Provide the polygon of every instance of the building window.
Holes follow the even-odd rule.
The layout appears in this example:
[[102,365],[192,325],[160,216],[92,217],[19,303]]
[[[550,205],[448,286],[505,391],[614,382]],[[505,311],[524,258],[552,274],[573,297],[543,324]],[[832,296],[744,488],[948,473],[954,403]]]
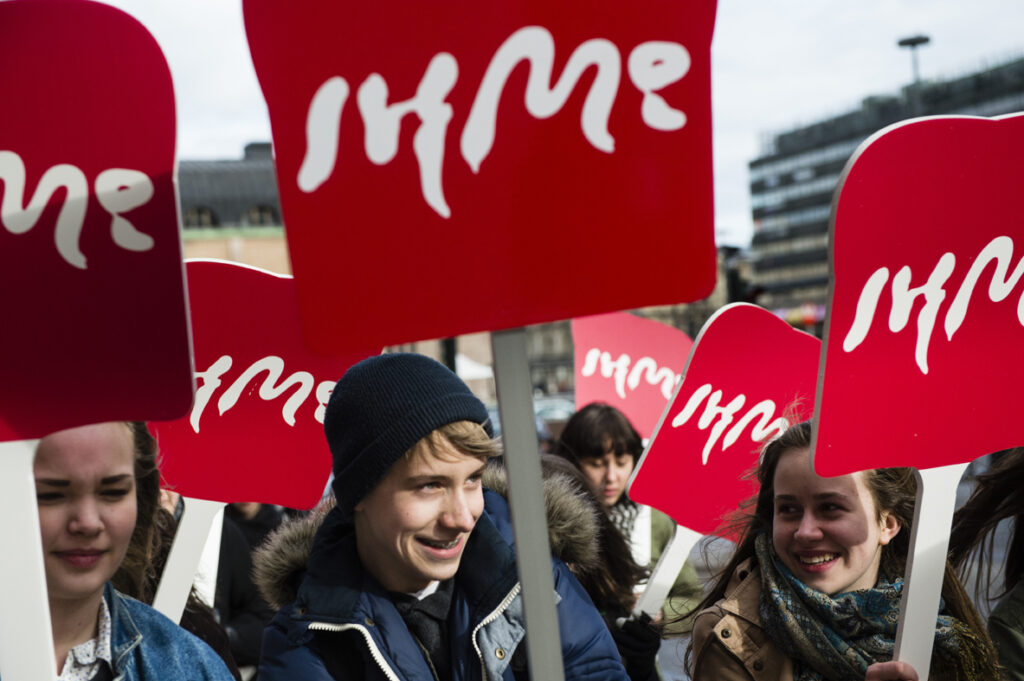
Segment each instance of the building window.
[[200,206],[198,207],[191,207],[185,211],[183,218],[183,225],[186,227],[216,227],[220,224],[218,218],[211,208]]
[[555,353],[556,343],[555,336],[557,332],[553,329],[549,329],[543,336],[543,351],[545,355],[551,355]]
[[765,163],[750,168],[750,179],[752,183],[774,174],[782,174],[793,171],[806,166],[814,166],[846,159],[852,154],[863,140],[862,135],[852,139],[846,140],[821,148],[815,149],[779,160]]
[[255,226],[267,226],[280,224],[275,210],[272,206],[264,205],[258,205],[249,208],[243,217],[244,224]]
[[761,258],[774,255],[779,255],[803,251],[808,251],[826,248],[828,244],[828,234],[819,234],[810,236],[793,238],[778,242],[758,246],[754,248],[754,257]]
[[754,194],[751,197],[751,207],[755,209],[774,206],[780,206],[791,200],[832,191],[835,187],[840,178],[839,173],[806,182],[798,183],[781,188]]
[[792,174],[794,182],[805,182],[814,178],[815,172],[813,168],[805,167],[795,170]]
[[783,229],[790,226],[794,226],[826,220],[830,217],[831,205],[827,204],[795,211],[791,211],[777,216],[765,216],[760,219],[760,229],[767,231]]

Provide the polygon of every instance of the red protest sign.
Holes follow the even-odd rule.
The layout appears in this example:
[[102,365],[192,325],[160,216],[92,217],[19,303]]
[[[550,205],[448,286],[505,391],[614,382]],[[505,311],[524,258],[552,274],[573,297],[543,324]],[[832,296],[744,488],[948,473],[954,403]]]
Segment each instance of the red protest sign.
[[152,423],[163,455],[161,469],[165,486],[191,497],[223,502],[254,501],[307,509],[318,503],[331,471],[331,457],[323,433],[323,410],[335,383],[351,364],[381,351],[354,340],[349,346],[364,348],[329,358],[312,354],[302,342],[293,279],[255,268],[219,261],[191,261],[187,262],[198,383],[193,407],[186,417],[173,421]]
[[[1019,203],[1022,175],[1019,158],[1024,149],[1024,115],[998,120],[975,118],[927,118],[887,128],[863,144],[847,166],[834,210],[831,239],[833,273],[826,340],[815,421],[815,468],[821,475],[837,475],[883,466],[937,467],[962,462],[1024,442],[1016,400],[1024,373],[1019,354],[1024,335],[1024,304],[1019,283],[1024,270],[1021,246],[1024,229]],[[885,421],[885,447],[878,446],[877,429],[867,425]]]
[[[342,347],[352,323],[384,344],[511,327],[645,305],[700,299],[712,291],[715,278],[710,120],[710,47],[716,2],[661,0],[649,3],[531,2],[490,4],[460,0],[426,5],[409,0],[396,4],[316,2],[285,8],[273,0],[244,0],[245,22],[253,59],[270,111],[282,207],[307,342],[324,353]],[[558,253],[558,266],[543,267],[543,277],[525,274]]]
[[763,441],[781,433],[791,423],[811,418],[817,366],[821,343],[815,337],[795,329],[764,309],[748,304],[732,304],[721,309],[707,321],[695,341],[683,377],[671,404],[666,408],[660,422],[631,479],[628,493],[632,500],[655,507],[670,515],[681,525],[703,534],[715,533],[725,515],[756,491],[753,482],[740,478],[755,465]]
[[616,407],[625,414],[643,439],[650,437],[667,403],[674,393],[676,384],[693,342],[685,333],[667,325],[623,312],[617,312],[572,320],[572,331],[575,348],[575,394],[577,404],[582,406],[594,402],[603,402]]
[[135,19],[109,6],[81,0],[12,0],[0,4],[0,88],[8,102],[0,111],[0,302],[4,331],[0,336],[0,440],[35,438],[57,429],[112,419],[174,418],[186,411],[192,396],[192,377],[175,184],[175,108],[170,72],[155,40]]

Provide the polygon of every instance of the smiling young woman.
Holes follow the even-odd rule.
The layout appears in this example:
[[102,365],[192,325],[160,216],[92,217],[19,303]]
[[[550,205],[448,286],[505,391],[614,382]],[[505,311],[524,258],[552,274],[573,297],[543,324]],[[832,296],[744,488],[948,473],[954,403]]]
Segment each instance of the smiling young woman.
[[[131,432],[122,424],[102,424],[57,432],[42,439],[36,453],[34,471],[48,591],[55,632],[72,622],[84,623],[88,618],[76,617],[78,612],[93,613],[98,612],[104,586],[123,560],[136,523],[134,456]],[[67,643],[58,646],[58,664],[63,662],[60,653]],[[75,632],[67,631],[69,639],[76,639]]]
[[901,530],[901,521],[894,513],[877,508],[864,472],[835,478],[821,478],[815,474],[811,465],[809,448],[790,449],[779,457],[775,474],[772,542],[775,554],[796,578],[806,585],[828,595],[875,587],[882,551]]
[[[143,423],[114,422],[84,426],[52,433],[41,440],[35,453],[34,474],[56,663],[61,679],[117,678],[126,681],[150,681],[189,678],[217,681],[230,681],[233,677],[209,647],[146,605],[123,596],[109,582],[126,557],[134,533],[152,533],[153,495],[142,493],[159,484],[155,443]],[[144,548],[146,540],[135,544]],[[145,555],[131,559],[146,560]]]
[[[694,681],[770,679],[803,681],[917,678],[905,665],[891,663],[917,486],[911,469],[877,469],[834,478],[821,478],[812,470],[810,458],[811,425],[804,423],[793,426],[765,447],[755,474],[760,486],[758,495],[747,503],[735,526],[740,540],[735,554],[698,609],[690,655]],[[937,618],[930,679],[1000,679],[992,645],[979,618],[948,564],[943,589],[944,609]]]

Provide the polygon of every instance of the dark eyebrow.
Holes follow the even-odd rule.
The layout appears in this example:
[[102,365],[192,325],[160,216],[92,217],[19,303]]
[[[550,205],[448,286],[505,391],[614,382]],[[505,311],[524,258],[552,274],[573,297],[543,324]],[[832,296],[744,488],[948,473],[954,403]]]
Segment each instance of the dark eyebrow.
[[56,487],[70,487],[70,481],[65,479],[38,478],[35,480],[36,484],[42,484],[51,486]]
[[[834,500],[848,500],[849,496],[838,492],[827,492],[825,493],[815,494],[812,498],[817,501]],[[775,495],[775,501],[796,501],[797,497],[794,495]]]
[[417,486],[430,482],[445,482],[449,480],[450,476],[438,475],[423,475],[419,476],[415,476],[408,479],[410,485]]
[[[443,475],[422,475],[408,478],[410,486],[417,486],[431,482],[444,483],[451,480],[453,476]],[[482,463],[479,468],[472,472],[468,477],[474,477],[481,476],[484,472],[487,465]]]
[[[64,479],[42,478],[36,478],[36,484],[41,484],[64,488],[72,486],[70,480]],[[101,485],[115,485],[132,479],[132,474],[120,474],[120,475],[105,477],[100,480]]]
[[819,501],[830,500],[837,500],[846,501],[849,497],[843,493],[837,492],[827,492],[825,493],[817,494],[813,496],[814,499]]

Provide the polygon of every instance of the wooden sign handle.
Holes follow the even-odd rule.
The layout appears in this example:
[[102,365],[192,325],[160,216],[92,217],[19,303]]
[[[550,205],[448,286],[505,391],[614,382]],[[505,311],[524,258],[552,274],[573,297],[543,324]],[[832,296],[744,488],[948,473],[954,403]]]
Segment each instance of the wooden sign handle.
[[[220,519],[225,503],[192,498],[183,498],[184,508],[152,606],[175,622],[179,622],[185,607],[196,573],[215,522]],[[215,564],[212,579],[216,579]],[[219,547],[219,531],[217,537]]]
[[968,465],[964,463],[916,471],[918,486],[916,503],[897,632],[894,659],[909,663],[917,671],[920,681],[927,681],[931,658],[952,520],[955,508],[957,487]]
[[33,681],[39,679],[56,679],[57,675],[49,609],[33,470],[34,457],[38,440],[0,443],[0,517],[4,518],[0,531],[6,556],[0,563],[0,584],[6,585],[0,591],[0,677],[14,681]]
[[523,600],[530,678],[563,681],[564,674],[557,614],[553,595],[554,590],[540,460],[537,450],[537,431],[533,413],[529,366],[526,351],[526,332],[522,327],[492,333],[491,338],[505,462],[508,478],[510,507]]
[[677,524],[673,535],[663,551],[648,580],[646,587],[638,599],[633,611],[633,615],[647,614],[652,620],[656,617],[662,605],[668,596],[675,581],[690,553],[704,535]]

